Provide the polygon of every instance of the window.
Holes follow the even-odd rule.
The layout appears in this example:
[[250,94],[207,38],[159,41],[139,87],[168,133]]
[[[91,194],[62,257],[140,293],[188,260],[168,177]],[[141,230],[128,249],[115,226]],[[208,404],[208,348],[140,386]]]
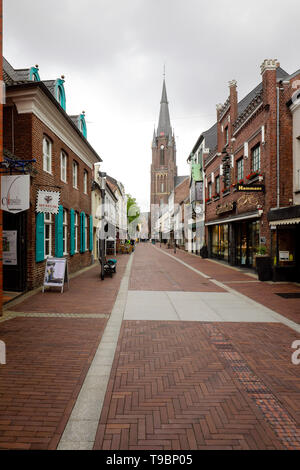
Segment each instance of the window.
[[218,175],[215,180],[215,190],[216,194],[220,194],[220,178]]
[[46,137],[44,137],[43,140],[43,170],[49,173],[51,173],[51,168],[52,164],[51,159],[52,161],[52,144],[50,140]]
[[228,131],[228,125],[225,129],[225,145],[229,144],[228,143],[229,136]]
[[87,194],[88,177],[88,173],[85,169],[84,171],[84,179],[83,183],[84,193]]
[[67,154],[66,156],[65,152],[61,151],[61,179],[63,182],[67,182]]
[[160,150],[160,165],[164,165],[164,147],[165,146],[161,145]]
[[162,182],[161,185],[161,193],[164,193],[164,182]]
[[75,227],[75,253],[78,253],[78,239],[79,223],[79,217],[78,212],[75,212],[75,225],[74,223]]
[[259,171],[260,169],[260,144],[252,149],[252,171]]
[[85,215],[85,219],[84,221],[85,225],[84,229],[85,227],[85,243],[84,250],[87,251],[88,247],[87,249],[88,243],[88,219],[87,215]]
[[208,185],[208,198],[211,199],[212,197],[212,185],[211,181]]
[[244,176],[244,162],[243,158],[242,158],[238,160],[236,166],[237,164],[237,180],[238,182],[242,180],[243,180]]
[[77,189],[78,189],[78,163],[74,161],[73,162],[73,187]]
[[67,210],[63,209],[63,254],[67,254],[67,249],[68,231],[68,214]]
[[51,256],[52,252],[52,214],[50,213],[45,213],[44,218],[44,250],[45,258]]

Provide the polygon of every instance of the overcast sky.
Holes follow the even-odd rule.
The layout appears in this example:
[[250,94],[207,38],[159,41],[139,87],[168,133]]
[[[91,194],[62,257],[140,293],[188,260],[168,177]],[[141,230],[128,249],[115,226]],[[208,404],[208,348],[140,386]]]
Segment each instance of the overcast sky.
[[88,129],[88,139],[103,160],[102,169],[123,183],[127,192],[136,197],[142,210],[148,210],[150,195],[151,144],[154,124],[157,128],[162,87],[164,62],[166,66],[166,81],[171,121],[176,134],[178,175],[189,174],[186,160],[200,133],[214,124],[216,116],[215,104],[226,101],[228,94],[228,81],[234,79],[238,81],[239,100],[260,82],[260,65],[265,58],[276,58],[287,72],[292,73],[300,68],[299,44],[300,40],[299,26],[300,4],[298,0],[254,0],[250,1],[238,0],[83,0],[4,0],[4,55],[14,68],[28,68],[38,63],[42,80],[59,78],[62,74],[67,78],[65,84],[68,114],[78,114],[85,109]]

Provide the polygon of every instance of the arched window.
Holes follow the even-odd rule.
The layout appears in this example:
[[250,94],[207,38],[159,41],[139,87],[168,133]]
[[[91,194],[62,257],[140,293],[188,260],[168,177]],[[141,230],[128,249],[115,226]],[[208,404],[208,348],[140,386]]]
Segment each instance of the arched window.
[[84,137],[87,138],[87,128],[85,118],[85,116],[84,111],[80,116],[80,129]]
[[66,99],[64,87],[64,79],[57,79],[55,83],[55,96],[57,100],[60,104],[63,109],[66,110]]
[[164,152],[165,150],[164,145],[161,145],[160,148],[160,165],[164,165]]
[[36,67],[31,67],[29,74],[29,79],[33,81],[40,81],[40,78],[38,70],[39,70],[37,65]]

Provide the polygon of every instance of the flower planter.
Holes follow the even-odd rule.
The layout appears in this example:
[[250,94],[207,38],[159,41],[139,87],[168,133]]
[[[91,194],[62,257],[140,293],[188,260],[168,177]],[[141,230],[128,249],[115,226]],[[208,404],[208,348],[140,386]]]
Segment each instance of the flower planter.
[[267,255],[256,255],[255,260],[256,268],[258,276],[259,281],[267,281],[272,280],[272,268],[271,257]]

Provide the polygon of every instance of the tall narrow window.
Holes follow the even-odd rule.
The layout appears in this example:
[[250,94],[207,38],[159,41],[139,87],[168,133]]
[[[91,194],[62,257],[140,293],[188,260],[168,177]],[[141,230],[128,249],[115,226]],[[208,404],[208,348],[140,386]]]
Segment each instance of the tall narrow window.
[[50,140],[46,137],[44,137],[43,140],[43,170],[49,173],[51,173],[52,161],[52,144]]
[[218,175],[215,179],[215,190],[216,194],[220,194],[220,178]]
[[238,182],[242,180],[244,177],[244,163],[243,158],[242,158],[237,161],[237,180]]
[[83,183],[84,193],[87,194],[88,178],[88,173],[85,169],[84,171],[84,178]]
[[252,149],[252,170],[255,171],[259,171],[260,169],[260,144]]
[[78,212],[75,212],[75,253],[78,253],[78,239],[79,223],[79,217]]
[[67,210],[63,209],[63,254],[66,255],[67,253],[67,249],[68,231],[68,214]]
[[160,150],[160,165],[164,165],[165,164],[164,161],[165,163],[164,152],[165,152],[164,145],[161,145]]
[[229,140],[228,125],[225,129],[225,145],[227,145]]
[[212,185],[211,181],[208,185],[208,198],[211,199],[212,197]]
[[67,182],[67,154],[66,156],[65,152],[61,151],[61,179],[63,182]]
[[44,220],[44,250],[45,258],[51,256],[52,252],[52,214],[50,213],[45,213]]
[[84,222],[85,226],[84,225],[85,233],[85,244],[84,248],[86,252],[87,251],[88,241],[87,243],[88,239],[88,217],[86,214],[85,216]]
[[73,187],[77,189],[78,189],[78,163],[74,161],[73,162]]

